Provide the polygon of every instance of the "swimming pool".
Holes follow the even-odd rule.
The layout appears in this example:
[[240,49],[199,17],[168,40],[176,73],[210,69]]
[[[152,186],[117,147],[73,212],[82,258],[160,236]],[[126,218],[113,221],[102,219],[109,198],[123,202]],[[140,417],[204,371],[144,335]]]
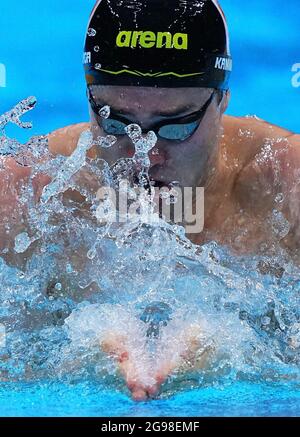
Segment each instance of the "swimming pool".
[[[300,412],[299,379],[299,358],[297,321],[299,317],[299,272],[288,263],[275,277],[256,268],[265,260],[256,259],[239,261],[229,256],[223,248],[209,245],[199,254],[196,248],[179,245],[176,232],[170,236],[164,226],[158,227],[156,238],[147,227],[138,230],[136,239],[124,239],[116,232],[113,239],[108,238],[105,249],[108,260],[119,269],[107,274],[105,265],[99,262],[97,251],[93,245],[99,234],[91,227],[80,228],[75,220],[66,221],[71,236],[86,241],[94,251],[89,253],[87,270],[77,273],[76,281],[84,291],[96,276],[102,274],[101,286],[107,295],[101,297],[77,296],[60,297],[59,292],[63,285],[57,280],[50,294],[50,303],[39,291],[57,267],[54,255],[58,253],[62,261],[65,255],[60,244],[61,235],[57,229],[45,230],[33,220],[45,240],[43,250],[33,259],[29,271],[24,273],[0,263],[1,283],[4,291],[2,297],[2,316],[12,325],[6,348],[0,352],[4,361],[1,370],[13,376],[14,382],[2,382],[0,386],[0,415],[51,416],[93,416],[98,415],[153,416],[298,416]],[[63,321],[82,304],[82,311],[92,317],[96,305],[102,305],[106,297],[112,305],[119,301],[130,307],[166,298],[166,294],[175,306],[187,300],[184,310],[192,308],[205,314],[212,332],[224,335],[221,365],[223,377],[190,375],[188,379],[169,381],[159,399],[137,404],[130,399],[124,385],[111,379],[113,371],[106,362],[102,362],[95,351],[85,350],[80,335],[85,323],[71,320],[71,329],[81,347],[70,350]],[[72,1],[65,0],[42,6],[34,0],[16,8],[7,2],[3,5],[5,22],[1,29],[5,36],[1,38],[0,62],[6,66],[7,86],[0,89],[2,113],[24,97],[37,95],[39,106],[30,114],[35,124],[30,134],[42,134],[62,126],[88,120],[81,62],[82,43],[87,17],[94,1],[80,2],[75,9]],[[232,80],[232,103],[228,113],[238,115],[253,114],[296,131],[300,129],[298,110],[300,90],[291,86],[291,66],[300,60],[298,22],[300,7],[296,0],[289,3],[294,12],[282,11],[280,1],[251,2],[240,7],[240,2],[223,0],[223,5],[228,17],[232,33],[232,49],[235,60],[235,70]],[[84,366],[57,377],[60,356],[67,359],[68,355],[83,357]],[[51,210],[33,211],[44,216],[61,211],[68,213],[60,203],[53,200]],[[10,126],[7,130],[9,136],[15,135],[21,141],[28,138],[28,133]],[[63,162],[56,162],[52,170],[58,172]],[[140,236],[146,237],[147,247],[141,246]],[[27,383],[22,378],[29,368],[30,377]],[[66,264],[66,274],[71,275],[75,272]],[[143,259],[151,260],[150,267]]]
[[[33,385],[27,384],[0,387],[0,404],[1,416],[60,417],[100,417],[216,417],[261,417],[265,416],[272,417],[299,416],[300,412],[299,405],[299,387],[284,385],[237,383],[222,389],[212,387],[201,389],[188,390],[171,396],[145,403],[136,403],[127,396],[106,388],[93,382],[88,382],[75,385],[59,384],[45,384]],[[13,410],[10,405],[14,405]]]
[[[44,134],[60,127],[87,120],[88,116],[82,67],[82,50],[88,15],[93,5],[94,0],[78,1],[75,9],[71,0],[64,0],[42,5],[36,0],[31,0],[25,4],[20,4],[16,10],[12,3],[5,1],[2,5],[3,17],[1,29],[0,56],[0,63],[6,66],[7,84],[6,88],[0,88],[0,112],[2,113],[20,100],[30,95],[38,96],[39,105],[34,117],[33,134]],[[298,0],[291,0],[288,8],[283,8],[281,0],[254,1],[245,3],[241,9],[239,0],[222,0],[222,5],[227,16],[231,33],[231,47],[234,60],[234,69],[231,82],[232,98],[228,113],[235,115],[255,114],[262,118],[295,131],[299,131],[300,127],[298,108],[300,97],[300,89],[291,87],[292,65],[299,62],[299,31],[298,22],[300,6]],[[27,138],[27,133],[18,132],[18,138]]]

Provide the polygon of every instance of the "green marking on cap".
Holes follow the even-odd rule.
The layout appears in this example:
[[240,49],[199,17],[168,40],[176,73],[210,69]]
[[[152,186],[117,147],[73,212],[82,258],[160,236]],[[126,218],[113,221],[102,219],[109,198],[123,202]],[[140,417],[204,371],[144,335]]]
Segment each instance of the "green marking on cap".
[[153,73],[144,73],[137,71],[132,71],[125,69],[118,71],[112,71],[103,69],[99,69],[98,71],[102,71],[109,74],[118,75],[126,73],[137,76],[144,77],[157,77],[170,76],[174,76],[179,78],[183,78],[201,75],[205,74],[205,72],[194,73],[184,74],[180,74],[172,72],[168,72],[162,73],[163,72]]
[[193,73],[185,74],[181,75],[177,73],[171,72],[167,73],[162,73],[155,77],[161,77],[169,75],[171,75],[181,78],[191,77],[194,76],[201,75],[205,74],[205,72]]

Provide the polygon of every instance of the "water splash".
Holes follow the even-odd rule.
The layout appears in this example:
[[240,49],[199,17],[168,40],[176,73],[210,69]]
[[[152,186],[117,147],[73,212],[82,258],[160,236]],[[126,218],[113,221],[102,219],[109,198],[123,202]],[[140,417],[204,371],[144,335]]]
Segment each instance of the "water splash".
[[19,118],[36,107],[37,99],[34,97],[29,97],[23,100],[17,104],[14,108],[7,112],[3,114],[0,118],[0,130],[3,130],[8,123],[12,123],[24,129],[28,129],[32,128],[32,122],[22,122]]
[[[166,222],[158,217],[151,223],[148,218],[155,215],[148,172],[150,163],[148,154],[158,140],[153,132],[143,135],[139,125],[129,125],[126,131],[136,150],[133,159],[121,159],[111,167],[101,159],[91,160],[86,154],[95,142],[99,147],[114,146],[114,138],[101,137],[94,140],[90,131],[83,132],[73,153],[68,157],[52,155],[47,148],[47,141],[44,137],[32,138],[27,144],[32,152],[26,159],[26,165],[31,168],[30,181],[21,191],[20,202],[27,210],[28,231],[23,230],[15,236],[13,247],[4,249],[3,258],[13,251],[13,258],[24,257],[30,251],[27,261],[22,267],[12,267],[0,257],[1,299],[1,323],[8,328],[6,345],[0,349],[0,374],[7,379],[37,379],[43,377],[80,378],[116,376],[116,365],[101,350],[100,346],[110,331],[127,338],[139,364],[139,371],[146,382],[149,376],[145,368],[157,366],[157,356],[173,358],[185,346],[182,334],[195,325],[202,328],[195,338],[199,345],[195,360],[199,365],[208,351],[213,351],[207,365],[193,370],[197,384],[220,382],[221,378],[242,379],[261,379],[299,378],[300,327],[300,286],[298,269],[278,251],[277,258],[259,257],[235,257],[225,248],[212,243],[200,247],[192,244],[185,236],[183,228]],[[126,191],[138,205],[138,215],[119,224],[111,214],[113,206],[107,199],[99,199],[98,188],[103,185]],[[32,100],[28,99],[1,117],[3,129],[10,119],[18,120],[28,109]],[[280,211],[273,214],[273,231],[282,238],[286,235],[288,224],[282,221]],[[51,180],[43,189],[38,202],[35,195],[34,180],[40,174],[47,175]],[[25,144],[15,149],[13,140],[4,137],[11,153],[19,160],[19,150],[24,150]],[[185,362],[183,367],[190,371],[189,363]],[[143,357],[148,354],[150,362],[146,363]],[[174,196],[177,184],[173,182]],[[163,317],[163,307],[168,310]],[[181,377],[175,372],[175,380]]]
[[24,122],[20,120],[23,115],[35,108],[37,101],[35,97],[29,97],[23,100],[10,110],[0,116],[0,155],[4,156],[7,155],[14,155],[22,153],[25,149],[23,145],[19,143],[15,140],[8,139],[5,135],[4,130],[6,126],[10,123],[14,124],[18,126],[23,129],[32,129],[32,122]]
[[63,167],[61,167],[51,182],[43,190],[41,198],[41,203],[47,203],[51,197],[55,196],[69,188],[69,185],[67,185],[72,177],[83,167],[86,162],[86,155],[87,151],[91,148],[93,144],[93,139],[91,131],[86,131],[81,134],[77,147],[70,157],[67,158],[65,162]]

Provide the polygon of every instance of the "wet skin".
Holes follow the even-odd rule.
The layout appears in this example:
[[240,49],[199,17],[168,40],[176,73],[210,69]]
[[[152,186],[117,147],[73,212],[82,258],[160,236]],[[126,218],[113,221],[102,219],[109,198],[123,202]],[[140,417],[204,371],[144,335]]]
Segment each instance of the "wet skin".
[[[300,248],[298,243],[299,225],[300,136],[289,131],[256,118],[224,116],[229,100],[229,92],[220,104],[216,96],[206,114],[199,128],[191,138],[182,142],[173,142],[159,138],[155,147],[150,153],[150,176],[155,180],[166,185],[174,180],[179,181],[182,187],[205,187],[205,216],[203,233],[188,235],[192,241],[199,244],[213,240],[229,246],[238,253],[263,253],[275,251],[278,243],[298,261]],[[178,113],[177,109],[181,109],[180,115],[186,115],[199,109],[208,98],[212,90],[208,89],[160,89],[127,87],[97,87],[92,90],[98,104],[107,104],[133,122],[137,122],[145,129],[150,128],[152,124],[168,118],[159,114]],[[49,134],[49,144],[52,152],[68,155],[75,149],[81,131],[91,128],[95,138],[104,133],[95,120],[94,113],[90,110],[91,122],[72,125]],[[128,137],[121,137],[112,148],[100,150],[95,147],[91,152],[91,157],[100,156],[112,164],[122,157],[133,157],[134,148]],[[276,207],[290,223],[290,232],[281,239],[271,231],[270,216]],[[284,199],[278,204],[278,195]]]
[[[254,253],[272,251],[279,239],[272,233],[269,220],[274,208],[280,209],[290,224],[290,232],[278,243],[298,260],[299,250],[298,235],[300,231],[299,220],[300,136],[282,128],[270,124],[260,119],[228,116],[224,115],[229,99],[228,93],[220,104],[216,97],[211,104],[199,128],[191,138],[182,142],[175,142],[159,139],[155,147],[150,153],[150,176],[155,180],[166,185],[174,180],[179,181],[182,187],[205,187],[205,216],[203,233],[189,235],[192,241],[199,244],[212,240],[227,245],[239,253]],[[133,122],[137,122],[146,129],[156,122],[167,118],[155,114],[173,112],[180,108],[187,108],[179,115],[185,115],[199,109],[208,98],[212,90],[208,89],[160,89],[127,87],[97,87],[95,93],[97,103],[106,103]],[[3,165],[0,169],[1,216],[13,220],[18,228],[21,222],[20,213],[16,207],[18,200],[18,187],[25,183],[30,173],[30,168],[22,168],[15,164],[12,158],[2,158]],[[95,120],[91,110],[91,122],[68,126],[49,134],[49,148],[55,154],[70,155],[75,148],[81,132],[90,128],[95,136],[104,135]],[[132,157],[134,150],[132,144],[128,137],[121,137],[112,148],[99,150],[96,146],[88,153],[91,158],[100,156],[112,164],[122,157]],[[0,226],[0,248],[7,246],[15,235],[5,233],[4,220]],[[49,179],[42,175],[37,177],[35,182],[37,197]],[[282,195],[284,201],[277,203],[278,194]]]
[[[227,93],[221,103],[215,97],[199,128],[191,138],[182,142],[173,142],[159,139],[155,147],[150,153],[150,175],[153,180],[166,184],[176,180],[183,186],[194,187],[205,186],[205,216],[203,233],[188,235],[192,241],[199,244],[214,240],[238,253],[276,253],[278,247],[284,248],[299,263],[300,206],[299,202],[300,186],[300,136],[256,118],[234,117],[224,115],[230,97]],[[208,98],[212,90],[206,89],[166,89],[107,87],[100,87],[93,90],[98,104],[107,104],[133,122],[137,122],[146,129],[156,122],[167,119],[167,113],[180,111],[181,116],[197,111]],[[23,264],[30,255],[28,251],[17,256],[13,250],[14,237],[26,228],[26,211],[19,209],[18,198],[20,188],[29,178],[31,169],[18,166],[13,158],[1,158],[0,175],[0,214],[3,219],[0,224],[0,249],[9,248],[5,259],[16,264]],[[107,353],[114,354],[120,362],[120,368],[135,398],[142,399],[157,392],[159,386],[178,363],[164,363],[153,387],[143,387],[136,378],[133,384],[131,375],[134,364],[126,347],[113,334],[102,347]],[[95,138],[103,134],[91,110],[91,122],[73,125],[58,130],[48,135],[50,151],[55,154],[70,155],[76,147],[80,134],[87,129],[91,129]],[[122,136],[112,148],[100,150],[94,146],[89,153],[90,158],[102,157],[112,165],[121,157],[132,157],[134,150],[130,139]],[[290,225],[290,231],[282,238],[275,235],[270,224],[270,217],[274,209],[280,210]],[[44,186],[51,180],[41,174],[35,178],[34,184],[37,201]],[[7,233],[7,223],[13,224]]]

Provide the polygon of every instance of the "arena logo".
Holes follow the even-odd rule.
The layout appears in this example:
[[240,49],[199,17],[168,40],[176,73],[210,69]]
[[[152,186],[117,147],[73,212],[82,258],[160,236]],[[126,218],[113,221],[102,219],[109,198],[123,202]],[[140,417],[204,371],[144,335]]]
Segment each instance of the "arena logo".
[[6,69],[5,65],[0,63],[0,87],[2,87],[2,88],[6,87]]
[[120,31],[116,39],[116,45],[121,48],[124,47],[131,48],[135,48],[138,46],[145,48],[161,48],[183,50],[188,50],[188,35],[184,33],[177,33],[173,35],[169,32],[159,32],[157,33],[149,31]]
[[291,71],[295,73],[292,78],[292,86],[295,88],[299,88],[300,86],[300,63],[296,63],[292,66],[292,70]]

